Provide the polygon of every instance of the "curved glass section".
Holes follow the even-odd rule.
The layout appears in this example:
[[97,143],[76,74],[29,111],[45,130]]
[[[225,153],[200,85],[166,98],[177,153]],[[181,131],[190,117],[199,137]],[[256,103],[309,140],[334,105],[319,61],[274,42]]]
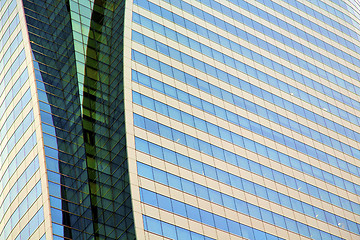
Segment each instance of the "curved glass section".
[[52,1],[27,1],[23,1],[33,60],[41,119],[41,125],[46,161],[46,166],[50,196],[51,218],[54,239],[135,239],[130,193],[125,138],[123,96],[123,69],[122,62],[124,7],[125,1],[78,1],[74,0]]

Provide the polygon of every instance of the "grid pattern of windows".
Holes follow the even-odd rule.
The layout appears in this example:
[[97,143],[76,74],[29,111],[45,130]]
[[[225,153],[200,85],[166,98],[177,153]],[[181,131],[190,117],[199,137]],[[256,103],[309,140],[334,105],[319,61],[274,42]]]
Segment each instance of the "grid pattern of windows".
[[[291,158],[265,146],[257,143],[247,138],[242,137],[232,132],[226,130],[215,125],[175,109],[167,106],[158,102],[154,102],[149,98],[142,97],[142,102],[148,106],[154,104],[159,112],[174,119],[215,136],[223,139],[248,150],[252,151],[269,158],[273,160],[288,158],[288,160],[279,161],[283,164],[337,186],[345,189],[351,191],[358,187],[358,185],[346,180],[340,178],[327,172],[295,159]],[[179,133],[171,134],[164,126],[160,125],[157,127],[150,127],[151,123],[145,119],[140,119],[136,116],[134,119],[135,125],[146,128],[150,131],[170,139],[176,139],[178,143],[189,145],[191,136],[185,135],[184,136]],[[200,149],[201,151],[230,163],[235,163],[237,166],[242,167],[246,164],[254,163],[247,158],[244,164],[232,160],[237,158],[241,159],[241,156],[235,155],[230,161],[227,156],[234,155],[225,150],[219,149],[213,145],[209,145],[209,150],[201,150],[201,147],[207,144],[198,142],[200,144],[192,144],[191,147],[195,149]],[[354,202],[349,202],[345,199],[342,199],[343,204],[339,205],[351,211],[358,209],[360,209],[360,205]],[[273,175],[269,173],[268,178],[277,179],[277,177],[270,177]],[[255,173],[262,171],[251,170]],[[138,99],[133,101],[137,103]],[[266,169],[268,167],[261,166]],[[334,195],[334,198],[339,198]],[[175,138],[181,136],[181,138]],[[271,154],[267,152],[273,152]],[[302,191],[306,191],[304,188]],[[346,201],[349,204],[345,204]],[[158,110],[162,107],[160,111]],[[333,202],[338,202],[334,200]]]
[[149,217],[145,215],[144,216],[143,218],[144,222],[144,226],[145,230],[171,239],[182,239],[186,240],[186,239],[207,240],[211,240],[213,239],[207,237],[188,230],[183,228],[180,228],[171,224]]
[[134,239],[134,232],[127,162],[127,150],[125,146],[123,86],[123,38],[125,1],[109,0],[103,1],[81,0],[64,1],[23,0],[26,24],[30,43],[39,108],[44,152],[46,167],[46,183],[49,187],[49,209],[44,209],[52,216],[48,221],[52,229],[51,238],[56,239]]
[[37,141],[34,124],[33,97],[30,90],[29,71],[26,65],[26,57],[23,39],[22,27],[20,23],[19,11],[16,0],[1,0],[0,3],[0,239],[30,238],[34,232],[38,230],[44,219],[44,214],[40,210],[42,201],[41,196],[42,196],[41,183],[39,179],[39,159],[36,153]]
[[78,0],[0,0],[0,239],[153,239],[268,239],[360,239],[360,234],[360,146],[360,72],[360,4],[355,0]]
[[190,205],[167,197],[144,189],[140,189],[141,199],[146,203],[150,205],[158,207],[182,216],[185,216],[191,219],[204,223],[208,225],[213,226],[225,231],[228,231],[236,235],[243,236],[250,239],[269,239],[279,240],[283,238],[278,238],[269,234],[255,229],[251,227],[246,226],[209,212],[202,210]]
[[[238,199],[223,193],[216,191],[180,177],[165,172],[147,165],[138,163],[138,171],[139,175],[161,183],[188,193],[233,210],[262,220],[270,223],[298,233],[302,236],[329,239],[340,239],[337,237],[296,221],[267,210],[263,208],[247,202]],[[159,202],[159,206],[167,208],[170,206]],[[359,228],[353,222],[352,226],[355,226],[355,230]]]
[[[136,149],[150,155],[161,159],[197,173],[216,180],[222,183],[230,185],[233,187],[261,197],[303,213],[307,215],[324,221],[334,225],[342,224],[348,222],[344,225],[349,230],[358,232],[359,227],[357,223],[347,220],[329,212],[306,203],[294,198],[267,188],[263,186],[217,168],[190,158],[155,144],[149,142],[139,138],[136,138]],[[271,180],[281,179],[281,172],[276,172],[262,165],[260,165],[247,159],[243,159],[242,161],[239,160],[238,166],[248,165],[244,169],[263,176],[266,177],[273,175],[280,175]],[[145,172],[140,170],[140,175],[157,179],[167,179],[165,178],[160,178],[160,175],[156,174],[152,175],[151,171]],[[287,185],[286,182],[297,181],[286,175],[283,181],[278,182]],[[171,185],[172,180],[168,179],[168,180]]]
[[[234,239],[238,236],[248,239],[301,239],[356,239],[360,237],[359,219],[360,169],[360,149],[358,143],[360,139],[359,117],[360,103],[358,96],[360,91],[358,66],[360,62],[359,48],[360,24],[354,2],[311,0],[302,1],[290,0],[134,0],[129,11],[131,15],[131,65],[128,78],[130,89],[128,93],[132,116],[127,126],[135,146],[133,158],[138,168],[130,170],[138,175],[133,180],[140,193],[136,203],[141,209],[135,222],[145,232],[140,237],[149,237],[146,232],[174,239],[181,239],[175,233],[177,227],[193,231],[192,225],[197,225],[196,233],[215,239]],[[171,227],[173,235],[168,233]]]

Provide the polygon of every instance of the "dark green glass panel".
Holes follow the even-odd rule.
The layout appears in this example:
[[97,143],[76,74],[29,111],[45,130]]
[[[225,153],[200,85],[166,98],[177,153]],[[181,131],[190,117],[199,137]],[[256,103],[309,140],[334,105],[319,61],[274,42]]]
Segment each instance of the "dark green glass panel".
[[[41,106],[49,106],[41,110],[52,119],[42,119],[43,123],[54,129],[57,146],[49,146],[45,141],[45,151],[48,161],[57,161],[57,167],[47,171],[55,171],[59,177],[59,182],[51,184],[61,189],[59,196],[54,193],[54,208],[61,206],[62,217],[61,222],[57,222],[54,233],[66,239],[135,239],[128,171],[125,135],[123,87],[123,41],[124,1],[117,1],[95,0],[90,22],[90,29],[85,48],[85,74],[84,79],[78,79],[78,71],[76,62],[75,43],[73,36],[71,13],[71,4],[66,0],[49,1],[41,0],[23,0],[35,66],[39,83],[46,92],[47,102],[42,102]],[[55,205],[56,201],[62,202]]]

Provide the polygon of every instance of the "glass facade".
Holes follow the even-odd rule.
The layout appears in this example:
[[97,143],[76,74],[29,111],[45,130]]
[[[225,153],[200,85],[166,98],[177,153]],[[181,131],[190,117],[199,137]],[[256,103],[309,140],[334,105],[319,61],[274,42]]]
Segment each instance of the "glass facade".
[[360,239],[360,83],[360,4],[352,0],[155,0],[0,0],[0,239],[269,239]]
[[131,60],[131,68],[128,72],[129,91],[127,97],[133,102],[127,106],[132,114],[127,130],[135,140],[132,161],[136,161],[136,167],[129,169],[137,175],[130,179],[140,190],[134,201],[142,210],[134,210],[135,218],[145,230],[137,235],[147,239],[157,236],[174,239],[181,239],[173,228],[179,227],[213,239],[358,239],[360,235],[359,214],[360,174],[358,161],[360,157],[359,100],[359,4],[354,1],[286,0],[134,0],[129,14],[131,47],[127,54]]
[[35,100],[31,92],[31,86],[25,51],[24,35],[23,28],[20,22],[21,9],[16,0],[0,0],[0,7],[0,117],[0,239],[17,239],[24,238],[31,235],[37,238],[41,233],[44,234],[44,214],[37,214],[42,212],[42,187],[40,179],[39,162],[37,150],[36,126],[34,120],[34,105]]
[[0,173],[1,188],[0,197],[0,239],[135,239],[135,230],[131,203],[125,131],[123,70],[124,23],[125,1],[41,1],[0,0],[1,33],[0,62],[0,137],[0,148],[1,152]]

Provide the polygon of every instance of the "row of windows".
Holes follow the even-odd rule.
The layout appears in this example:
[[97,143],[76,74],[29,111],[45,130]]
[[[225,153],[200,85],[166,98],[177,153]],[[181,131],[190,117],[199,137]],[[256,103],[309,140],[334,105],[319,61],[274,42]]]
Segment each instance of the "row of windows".
[[[78,115],[80,111],[79,112],[80,107],[78,105],[70,106],[69,105],[65,106],[59,106],[59,107],[52,105],[50,105],[47,99],[47,93],[42,91],[38,90],[39,102],[40,109],[41,111],[40,113],[42,122],[50,125],[53,126],[58,124],[65,121],[62,117],[66,114],[71,114]],[[55,103],[57,99],[61,99],[57,96],[52,95],[51,97],[55,97],[53,99]],[[51,128],[53,129],[48,132],[51,133],[55,132],[54,128],[53,127]],[[55,111],[60,115],[56,115],[51,112],[55,110]],[[74,134],[79,134],[79,132],[74,132]],[[41,101],[46,100],[46,103]],[[49,126],[46,127],[49,129]],[[51,95],[50,92],[49,95]],[[60,129],[57,130],[60,131]]]
[[[360,138],[360,134],[352,130],[308,110],[303,108],[300,106],[279,97],[239,79],[233,77],[228,79],[229,82],[245,91],[252,93],[260,97],[284,108],[287,110],[292,112],[339,133],[358,141]],[[213,95],[221,98],[236,105],[244,105],[247,110],[255,113],[273,121],[280,121],[272,119],[275,113],[264,108],[221,89],[209,84],[215,90],[208,92]],[[175,75],[176,79],[186,82],[183,77],[184,73],[176,69],[134,50],[133,51],[132,58],[136,61],[148,66],[169,76]],[[312,130],[309,133],[308,127],[302,127],[298,130],[296,126],[301,126],[294,121],[293,124],[288,123],[286,126],[290,126],[289,128],[299,132],[316,140],[323,141],[328,145],[333,146],[341,151],[348,152],[352,155],[356,156],[358,150],[351,151],[348,145],[333,140],[329,141],[329,137],[325,137],[325,135],[320,136],[316,131]],[[188,81],[191,86],[195,84]],[[204,86],[199,88],[203,91]],[[191,76],[191,81],[195,78]],[[176,76],[179,72],[180,77]]]
[[[284,56],[287,61],[294,62],[303,67],[310,67],[310,64],[298,58],[263,40],[245,32],[242,30],[222,20],[217,18],[214,20],[215,17],[182,1],[181,4],[177,4],[176,6],[192,14],[199,13],[200,17],[206,21],[208,21],[223,29],[256,45],[283,58]],[[344,73],[348,72],[348,68],[344,66],[340,68],[339,63],[334,61],[327,57],[303,45],[298,43],[291,39],[269,28],[243,16],[247,20],[243,23],[297,50],[298,51],[318,60],[319,62],[323,62],[335,68],[346,69]],[[216,35],[212,32],[180,16],[158,6],[150,2],[143,2],[137,3],[135,0],[134,3],[157,14],[166,19],[186,28],[187,29],[203,36],[211,40],[216,39]],[[308,70],[321,77],[358,94],[360,93],[360,88],[328,72],[325,72],[323,69],[311,67]],[[360,60],[355,58],[324,42],[327,48],[334,48],[335,54],[339,57],[344,56],[342,57],[345,61],[351,59],[354,64],[359,63],[360,65]],[[228,46],[227,41],[219,44]],[[209,18],[203,18],[202,14],[203,14]]]
[[[87,211],[86,206],[89,206],[90,203],[88,197],[88,182],[83,182],[77,181],[68,176],[63,176],[66,174],[60,175],[59,173],[49,172],[50,174],[48,185],[49,183],[49,194],[57,198],[52,198],[51,207],[58,207],[62,200],[66,200],[63,194],[65,190],[67,194],[70,194],[74,199],[71,201],[79,202],[84,205],[75,205],[77,207],[71,206],[72,210],[72,214],[73,214],[87,218],[91,218],[91,212]],[[56,214],[52,217],[52,221],[60,224],[64,224],[62,221],[62,214],[58,213],[63,210],[54,209],[53,210]],[[54,180],[58,182],[52,182],[49,180]],[[60,209],[63,209],[62,205],[60,205]],[[70,202],[66,203],[70,206]],[[103,188],[108,187],[103,185]],[[78,169],[73,171],[79,171]],[[59,165],[59,162],[56,163]]]
[[[263,186],[227,172],[216,168],[191,158],[185,156],[160,146],[136,137],[135,139],[136,149],[143,152],[176,165],[192,171],[225,184],[254,195],[302,213],[309,216],[337,226],[339,226],[359,234],[358,224],[332,213],[306,203],[299,200]],[[237,161],[236,165],[251,172],[289,186],[294,188],[297,186],[291,186],[295,181],[292,177],[288,176],[245,158],[237,157]],[[154,174],[155,180],[161,175]],[[146,171],[141,175],[147,176]],[[171,182],[170,177],[168,182]]]
[[[8,116],[3,125],[0,126],[0,139],[4,139],[6,135],[10,128],[18,117],[22,114],[22,111],[29,102],[30,102],[31,98],[30,88],[27,89],[27,90],[19,101],[15,106]],[[2,158],[0,160],[2,162],[5,160]]]
[[[297,8],[301,9],[304,12],[313,16],[317,19],[319,19],[327,25],[327,21],[331,21],[333,26],[342,32],[343,30],[345,33],[344,28],[348,31],[347,35],[351,36],[356,39],[360,39],[358,33],[354,31],[342,24],[337,21],[330,18],[327,16],[332,16],[327,14],[325,15],[320,13],[302,3],[292,0],[287,0],[286,2],[292,5]],[[352,26],[360,30],[360,25],[358,22],[352,21],[350,17],[347,15],[334,8],[327,4],[321,1],[319,1],[307,0],[309,1],[330,13],[331,13],[336,16],[347,22]]]
[[360,24],[357,22],[352,20],[347,14],[340,11],[324,2],[319,0],[306,0],[309,2],[332,14],[344,20],[350,24],[358,29],[360,29]]
[[[248,66],[217,51],[218,57],[215,55],[211,57],[228,65],[238,70],[246,73],[262,81],[269,83],[274,86],[280,86],[277,88],[287,89],[288,91],[295,90],[294,92],[305,101],[311,104],[317,105],[318,107],[328,109],[326,110],[337,116],[353,123],[360,125],[360,118],[355,115],[315,97],[312,96],[305,92],[290,86],[276,79],[272,78],[256,69]],[[212,66],[189,55],[179,51],[144,35],[133,31],[132,34],[132,39],[137,42],[162,53],[170,57],[210,75],[220,80],[221,76],[228,76],[225,78],[235,78],[233,75],[229,76],[230,74]],[[280,104],[283,102],[286,103],[289,101],[283,99],[279,102],[273,100],[274,96],[278,98],[279,97],[271,93],[260,88],[256,88],[260,92],[264,92],[267,94],[260,94],[263,96],[272,96],[272,98],[266,100]],[[200,46],[199,44],[199,51],[201,51]],[[208,50],[212,50],[209,47]]]
[[[340,239],[333,235],[300,222],[265,209],[223,193],[201,185],[177,176],[152,167],[138,162],[138,173],[140,176],[148,178],[152,180],[187,193],[204,199],[211,202],[258,219],[294,232],[301,235],[314,239],[321,239],[321,236],[326,236],[326,239]],[[346,223],[346,219],[340,217],[331,219],[330,219],[329,223],[334,225],[343,227],[358,234],[360,234],[357,223],[352,222],[351,227],[354,228],[350,230]],[[168,201],[168,204],[161,204],[163,209],[171,212],[171,208]]]
[[[11,88],[6,96],[4,100],[0,105],[0,116],[4,116],[5,111],[6,111],[12,102],[15,97],[19,92],[19,91],[23,85],[24,85],[28,78],[28,72],[26,67],[25,69],[18,79],[16,81],[11,87]],[[0,144],[2,143],[3,139],[0,139]]]
[[10,205],[18,195],[24,187],[26,184],[32,177],[39,168],[39,161],[37,157],[36,157],[21,174],[13,184],[11,188],[5,197],[2,193],[3,189],[1,189],[0,194],[1,198],[0,199],[0,221],[1,223],[3,217],[8,210]]
[[163,236],[167,238],[181,240],[188,240],[190,239],[195,240],[213,240],[213,239],[197,233],[188,230],[168,223],[145,215],[143,215],[144,228],[146,232],[147,231]]
[[[62,219],[63,214],[58,212],[62,210],[67,210],[63,208],[63,203],[65,199],[63,198],[64,194],[63,196],[62,194],[62,198],[51,196],[50,197],[51,211],[55,213],[56,213],[53,218],[52,221],[57,223],[61,225],[63,224]],[[90,197],[85,196],[83,200],[78,201],[82,204],[72,202],[70,201],[66,201],[67,205],[70,206],[72,205],[72,208],[77,209],[73,211],[72,210],[71,214],[79,215],[83,214],[83,217],[90,218],[91,218],[91,212],[87,211],[86,215],[80,212],[82,211],[77,208],[84,208],[84,206],[91,206]],[[60,174],[49,171],[47,172],[52,176],[48,176],[48,180],[56,182],[60,184],[60,180],[58,180],[62,177]],[[56,185],[56,188],[60,189],[61,187],[62,186]],[[62,236],[64,235],[62,234],[57,234]],[[53,183],[52,186],[54,186]],[[74,201],[74,199],[71,200]]]
[[[294,87],[283,81],[274,78],[269,75],[240,62],[221,53],[184,35],[153,21],[136,13],[133,13],[133,21],[171,39],[191,48],[225,64],[228,63],[234,67],[244,66],[237,70],[240,70],[247,74],[255,71],[257,74],[253,76],[256,77],[260,80],[280,89],[281,90],[294,95],[312,104],[315,104],[321,108],[325,107],[329,109],[329,104],[320,99],[316,98],[301,90]],[[224,38],[223,36],[211,33],[217,37],[210,40],[220,43],[222,46],[227,47],[240,54],[244,55],[248,58],[252,59],[257,62],[275,70],[283,69],[281,72],[292,79],[312,88],[348,105],[360,110],[360,104],[359,102],[307,77],[275,62],[270,59],[263,56],[234,42]],[[286,53],[281,50],[279,51],[280,56],[284,56]],[[270,45],[265,40],[262,46]],[[165,55],[169,55],[167,51]],[[290,61],[293,63],[297,61]],[[336,110],[331,112],[338,112]],[[161,47],[157,50],[160,51]]]
[[[347,61],[350,59],[355,66],[360,63],[360,60],[331,45],[320,39],[311,35],[303,30],[300,29],[254,6],[241,0],[235,0],[240,1],[249,9],[252,8],[251,12],[268,21],[293,34],[298,36],[304,40],[331,52]],[[223,5],[212,0],[197,0],[203,2],[209,1],[210,7],[214,6],[213,9],[221,9],[224,14],[245,24],[256,30],[257,30],[271,37],[284,43],[291,42],[290,47],[294,47],[299,45],[295,41],[253,20]],[[356,52],[360,52],[360,48],[353,43],[317,25],[318,26],[307,26],[325,36],[351,49]],[[209,15],[206,19],[207,21],[211,20],[211,23],[217,26],[221,23],[226,28],[232,29],[233,27],[226,27],[231,25],[219,19],[217,19],[209,14],[203,12],[204,16]],[[355,78],[359,75],[357,72],[346,67],[347,66],[342,66],[343,73]],[[311,57],[313,52],[315,51],[303,45],[301,45],[303,49],[307,50]],[[169,1],[178,3],[179,0],[166,0]],[[192,10],[194,15],[201,12]],[[309,20],[303,20],[304,23]],[[281,40],[286,39],[286,42]],[[180,4],[176,5],[180,7]],[[201,18],[202,14],[199,15]]]
[[3,93],[6,87],[9,83],[22,64],[25,60],[25,53],[23,49],[14,61],[12,61],[12,64],[9,69],[0,83],[0,92]]
[[[229,163],[234,164],[231,160],[236,159],[238,155],[206,142],[156,122],[136,114],[134,114],[134,125],[173,141],[178,143],[180,140],[188,147],[227,162],[230,161]],[[327,191],[321,189],[302,181],[280,173],[272,176],[273,175],[266,176],[269,178],[274,177],[272,180],[281,182],[282,183],[301,192],[305,193],[337,206],[356,213],[356,209],[359,209],[360,205],[356,203]],[[281,179],[275,179],[276,176],[281,176]],[[279,156],[276,158],[279,159]]]
[[[66,141],[72,141],[69,139],[76,138],[82,136],[81,126],[77,123],[74,123],[74,126],[71,132],[58,127],[55,128],[54,125],[59,127],[59,123],[64,122],[64,119],[50,113],[45,112],[41,110],[40,112],[42,123],[41,123],[43,135],[45,145],[58,150],[58,146],[66,142],[65,144],[70,144]],[[50,105],[40,102],[42,103],[40,109],[44,109],[45,106],[50,109]],[[78,145],[76,141],[71,144]],[[98,136],[104,136],[99,134]]]
[[[64,237],[69,236],[67,231],[72,231],[72,235],[75,240],[78,236],[83,235],[90,236],[94,232],[91,212],[88,206],[91,206],[90,197],[88,194],[88,183],[76,181],[68,176],[61,175],[50,171],[48,171],[49,188],[51,212],[52,230],[53,228],[54,239],[64,239]],[[71,226],[68,225],[67,220],[67,216],[74,220]],[[65,195],[72,196],[65,200]],[[68,186],[61,185],[60,182],[67,185]],[[79,229],[83,229],[80,234]],[[60,165],[58,161],[57,163],[58,167]],[[108,230],[108,234],[112,229]],[[50,181],[58,182],[56,183],[52,182]],[[103,229],[99,231],[105,231]]]
[[0,155],[0,162],[5,162],[5,160],[13,149],[15,145],[19,143],[21,141],[19,141],[23,135],[28,129],[32,123],[34,119],[34,116],[32,110],[31,110],[16,129],[11,136],[8,141],[4,146]]
[[[135,92],[133,92],[133,102],[140,105],[148,108],[154,111],[181,122],[212,135],[254,152],[263,156],[283,156],[283,154],[262,144],[259,144],[249,139],[215,125],[172,107]],[[348,181],[330,173],[294,158],[286,155],[275,160],[300,171],[347,190],[356,194],[360,194],[360,186],[350,181]],[[259,124],[238,116],[238,125],[250,130],[252,130],[259,135],[267,137],[282,144],[287,144],[292,140],[285,137],[281,138],[283,135],[272,130],[264,127]],[[183,143],[184,139],[181,139],[177,142]],[[279,160],[285,158],[289,161]],[[277,135],[275,134],[280,134],[276,137],[272,137]],[[269,154],[269,152],[273,152],[273,154]],[[255,146],[262,146],[256,148]],[[235,138],[238,141],[234,141]]]
[[[303,25],[320,33],[324,36],[329,37],[335,41],[339,41],[337,38],[339,36],[313,22],[290,10],[278,4],[271,0],[255,0],[270,8],[294,20]],[[285,2],[299,10],[321,21],[326,24],[331,26],[335,28],[341,32],[355,39],[359,39],[359,35],[354,31],[350,29],[344,25],[317,11],[311,8],[300,2],[292,0],[283,0]],[[238,5],[242,5],[243,1],[241,0],[229,0]],[[340,38],[340,41],[345,46],[346,46],[346,42]],[[262,11],[257,13],[258,16],[262,15]]]
[[207,211],[203,210],[173,199],[167,197],[142,188],[140,188],[140,193],[141,201],[147,204],[172,212],[176,214],[208,225],[230,233],[236,235],[249,239],[254,240],[260,239],[269,240],[277,240],[282,239],[270,234],[225,218]]
[[[54,211],[54,208],[51,208],[51,214],[53,222],[52,221],[53,237],[54,240],[62,240],[66,239],[66,240],[70,239],[68,232],[72,230],[72,239],[93,239],[94,227],[90,210],[87,211],[85,215],[78,216],[72,215],[74,211],[70,210],[71,214],[58,210]],[[100,235],[104,235],[110,238],[115,232],[110,229],[106,229],[100,227],[99,232],[99,227],[95,230],[98,234],[101,231]],[[63,218],[64,215],[68,215],[71,218],[75,218],[79,219],[76,224],[69,227],[64,224],[66,217]],[[58,223],[54,223],[54,217]],[[60,205],[63,200],[58,200],[60,201]],[[88,218],[85,220],[84,222],[84,218]],[[86,203],[89,204],[91,203]]]
[[[63,195],[61,193],[61,184],[72,188],[76,187],[79,191],[87,191],[87,176],[83,174],[84,168],[78,166],[84,165],[83,159],[78,160],[76,158],[71,161],[73,162],[66,162],[62,159],[60,160],[49,157],[49,155],[56,155],[57,150],[49,148],[50,147],[45,146],[46,153],[51,153],[46,155],[46,165],[48,172],[48,176],[49,184],[51,184],[52,188],[50,191],[50,194],[59,198],[63,198]],[[51,202],[52,206],[61,209],[61,203],[55,201],[55,200]],[[75,173],[82,174],[78,179],[71,178]],[[84,198],[78,201],[86,205]],[[88,196],[87,195],[81,196],[85,198]],[[73,191],[71,190],[67,190],[68,192]],[[73,164],[77,160],[79,161]],[[60,154],[63,156],[65,154]]]
[[[79,223],[83,225],[81,227],[82,231],[80,234],[79,227],[76,228],[78,229],[67,227],[69,226],[64,226],[63,224],[66,220],[62,219],[60,224],[52,223],[53,236],[53,240],[69,240],[70,238],[64,236],[69,236],[68,232],[72,230],[72,239],[81,239],[80,236],[84,239],[93,239],[93,234],[90,234],[94,231],[93,227],[93,223],[91,220],[87,220],[87,223],[83,224],[84,223]],[[69,213],[64,213],[60,211],[56,211],[58,212],[51,212],[52,218],[62,218],[63,214],[67,214]],[[84,225],[88,226],[85,229]],[[77,219],[80,216],[76,216]],[[56,214],[58,215],[53,215]]]
[[[57,149],[58,149],[57,137],[55,136],[50,135],[45,133],[43,133],[43,138],[46,145],[52,148]],[[51,126],[50,128],[54,129],[55,128]]]
[[[53,208],[53,203],[51,206],[51,217],[53,229],[53,234],[63,237],[67,236],[66,231],[68,227],[68,226],[64,226],[66,221],[66,215],[71,215],[75,217],[80,219],[80,216],[83,218],[90,218],[91,220],[91,213],[88,209],[84,215],[79,212],[81,211],[77,212],[72,211],[72,209],[77,207],[76,205],[65,201],[62,199],[52,197],[52,200],[56,199],[56,202],[60,202],[60,208],[61,209],[57,209]],[[85,223],[78,223],[77,226],[69,226],[78,229],[79,229],[79,225],[83,225],[85,232],[89,233],[94,231],[93,226],[89,225],[87,225],[88,230],[83,224]],[[66,202],[67,208],[67,209],[63,207],[63,203],[62,205],[61,202]],[[56,187],[60,189],[62,187],[58,185]],[[90,200],[88,200],[87,204],[90,205]],[[66,213],[65,211],[69,211],[71,213]],[[77,215],[80,213],[81,215]]]
[[3,57],[0,61],[0,75],[4,69],[5,65],[9,62],[10,57],[14,54],[15,50],[21,45],[22,41],[22,35],[20,31],[17,36],[16,36],[3,56]]
[[[243,90],[253,94],[263,99],[310,120],[341,134],[358,141],[360,140],[360,134],[351,129],[310,111],[300,106],[271,93],[233,76],[221,70],[217,69],[198,60],[190,57],[187,55],[177,51],[171,51],[169,55],[181,55],[176,58],[181,61],[192,64],[197,69],[205,68],[203,71],[217,78],[219,77],[224,81]],[[173,71],[182,72],[174,68],[157,60],[147,56],[134,50],[132,52],[132,59],[163,73],[169,76],[175,75]],[[280,89],[280,81],[270,82],[274,79],[267,77],[263,77],[264,81],[265,82],[271,85],[277,85]],[[335,112],[339,115],[345,111],[336,112],[340,108],[335,108],[330,111]],[[349,117],[349,114],[341,117],[345,118]],[[158,44],[160,49],[164,45]],[[148,44],[151,42],[144,42],[144,44]],[[359,119],[356,116],[354,120]],[[305,99],[308,95],[304,95]],[[195,62],[190,62],[192,60]]]
[[5,45],[9,39],[11,35],[14,31],[18,25],[19,23],[19,18],[17,13],[12,21],[9,26],[1,36],[0,43],[0,47],[1,51],[3,50]]
[[[44,214],[42,206],[38,211],[25,226],[17,236],[15,239],[16,240],[30,239],[30,237],[41,224],[44,220]],[[44,234],[40,240],[46,240],[45,234]]]
[[[213,32],[208,30],[177,15],[169,12],[170,16],[169,15],[168,20],[176,21],[171,17],[173,15],[175,19],[179,19],[175,22],[188,28],[193,25],[194,25],[193,29],[196,33],[208,38],[213,41],[220,43],[220,44],[240,53],[239,49],[239,45]],[[289,56],[285,59],[291,62],[302,62],[304,61],[294,55],[289,54],[273,45],[272,45],[265,41],[238,29],[237,36],[245,36],[244,39],[254,43],[258,42],[258,46],[264,48],[264,49],[280,56],[280,57]],[[328,94],[334,91],[327,87],[321,86],[323,87],[312,86],[314,81],[293,71],[286,71],[285,75],[289,76],[293,76],[295,74],[292,78],[303,83],[312,87],[317,87],[316,90]],[[341,83],[341,85],[347,88],[347,89],[356,93],[360,93],[360,88],[357,87],[341,79],[328,74],[321,72],[324,71],[318,68],[320,76],[328,80],[337,84]],[[333,97],[343,102],[350,102],[352,101],[347,99],[341,100],[341,97],[337,97],[338,93],[334,92]],[[253,55],[252,59],[263,64],[259,59],[257,59],[258,54]],[[277,68],[281,71],[287,70],[277,63]],[[318,60],[323,62],[327,59],[323,56],[319,56]],[[300,64],[306,66],[311,66],[307,63]],[[168,11],[163,9],[162,13]],[[161,16],[166,17],[166,14]],[[182,20],[185,23],[181,24]],[[302,50],[303,53],[307,51]],[[317,82],[316,85],[320,85]]]
[[[359,150],[326,135],[318,132],[310,128],[295,121],[286,118],[266,108],[260,106],[243,98],[237,96],[213,85],[207,83],[189,75],[186,75],[182,72],[170,66],[134,50],[132,51],[132,59],[138,62],[163,73],[209,93],[224,100],[277,123],[313,139],[321,142],[338,150],[358,158],[360,157]],[[352,130],[297,105],[250,84],[239,79],[237,82],[240,88],[248,92],[254,93],[260,97],[286,109],[287,110],[301,116],[341,134],[358,141],[360,138],[360,134]],[[179,95],[182,101],[194,106],[202,109],[212,114],[218,115],[214,108],[219,108],[206,102],[204,106],[199,105],[199,100],[185,92],[176,89],[170,86],[153,79],[148,79],[149,77],[139,74],[141,78],[137,81],[158,91],[164,92],[164,85],[172,92],[167,91],[166,94],[175,98],[180,98],[176,95]],[[338,160],[344,165],[343,169],[357,175],[359,174],[357,168],[351,164],[341,160]],[[309,152],[317,159],[319,154],[324,155],[322,151],[316,150],[316,153]],[[154,87],[149,84],[149,80],[153,82]],[[328,163],[331,160],[325,159]],[[235,117],[235,123],[238,124]],[[229,114],[234,115],[230,111]]]
[[357,9],[355,12],[354,7],[355,5],[356,7],[358,3],[357,3],[353,0],[349,0],[352,4],[353,5],[349,4],[342,0],[329,0],[332,2],[343,8],[346,12],[350,12],[351,13],[357,18],[354,19],[360,19],[360,15],[357,11]]
[[10,234],[14,228],[18,223],[20,220],[30,208],[41,194],[41,185],[40,180],[31,190],[21,202],[16,206],[18,206],[14,211],[10,218],[8,218],[4,228],[3,229],[0,235],[0,239],[7,239]]
[[[137,82],[153,89],[190,105],[198,108],[237,125],[244,127],[261,135],[270,136],[271,139],[275,139],[284,143],[284,135],[268,129],[262,126],[252,128],[248,125],[244,124],[249,121],[240,116],[220,107],[175,88],[171,86],[149,77],[138,72],[133,71],[132,75],[133,81]],[[326,143],[326,141],[329,146],[332,142],[337,143],[335,139],[330,139],[327,141],[328,137],[304,126],[305,125],[296,125],[294,121],[286,121],[287,119],[264,108],[261,108],[250,102],[244,99],[238,98],[240,99],[234,99],[232,103],[239,107],[244,106],[243,108],[268,119],[270,119],[275,122],[286,127],[290,127],[301,133],[303,133],[300,130],[309,132],[303,135],[309,136],[319,141]],[[311,156],[355,175],[359,176],[360,169],[356,166],[346,162],[331,155],[297,141],[292,142],[290,141],[285,144],[291,146]],[[198,80],[194,78],[186,78],[190,81]],[[293,126],[298,126],[298,130]],[[231,99],[228,97],[224,97],[226,98]]]
[[[14,158],[9,161],[9,165],[5,167],[4,163],[12,149],[33,121],[33,115],[32,111],[25,116],[20,124],[12,135],[7,136],[8,131],[17,118],[23,114],[22,111],[30,101],[31,97],[30,89],[28,89],[12,110],[2,126],[0,130],[0,137],[2,144],[4,139],[9,141],[3,146],[0,157],[0,161],[2,164],[2,173],[0,182],[3,187],[7,184],[9,179],[15,173],[16,169],[28,154],[36,143],[36,138],[34,133],[30,138],[17,148],[19,150]],[[1,110],[3,117],[5,112],[11,104],[15,96],[26,81],[28,77],[27,73],[27,69],[25,69],[10,90],[1,105]],[[10,67],[0,84],[0,89],[3,93],[6,86],[11,82],[12,78],[24,61],[25,59],[24,49],[17,57]],[[21,34],[19,34],[17,38],[21,39]],[[13,47],[9,47],[11,51],[14,51]],[[15,42],[13,42],[11,46],[15,46]]]
[[[65,234],[64,235],[65,228],[66,227],[61,224],[63,224],[62,219],[63,221],[62,217],[63,213],[59,210],[57,212],[53,212],[54,209],[52,208],[51,207],[52,213],[51,212],[52,218],[52,222],[55,217],[55,219],[60,218],[61,220],[56,222],[60,222],[60,224],[52,223],[53,233],[54,234],[53,237],[54,240],[62,240],[67,238],[64,238]],[[53,215],[56,214],[58,215]]]
[[0,188],[1,186],[3,190],[7,184],[9,180],[13,175],[22,162],[26,159],[25,158],[30,152],[34,147],[36,144],[36,135],[34,132],[29,139],[25,142],[23,146],[18,152],[7,167],[8,168],[4,169],[3,170],[4,166],[0,164],[0,170],[1,168],[0,175]]
[[[9,18],[9,17],[16,7],[16,0],[12,0],[8,6],[7,4],[6,10],[5,8],[4,12],[0,18],[0,32],[2,29],[5,25]],[[1,11],[3,6],[5,6],[5,2],[8,0],[1,0],[0,5],[1,6],[0,11]]]

